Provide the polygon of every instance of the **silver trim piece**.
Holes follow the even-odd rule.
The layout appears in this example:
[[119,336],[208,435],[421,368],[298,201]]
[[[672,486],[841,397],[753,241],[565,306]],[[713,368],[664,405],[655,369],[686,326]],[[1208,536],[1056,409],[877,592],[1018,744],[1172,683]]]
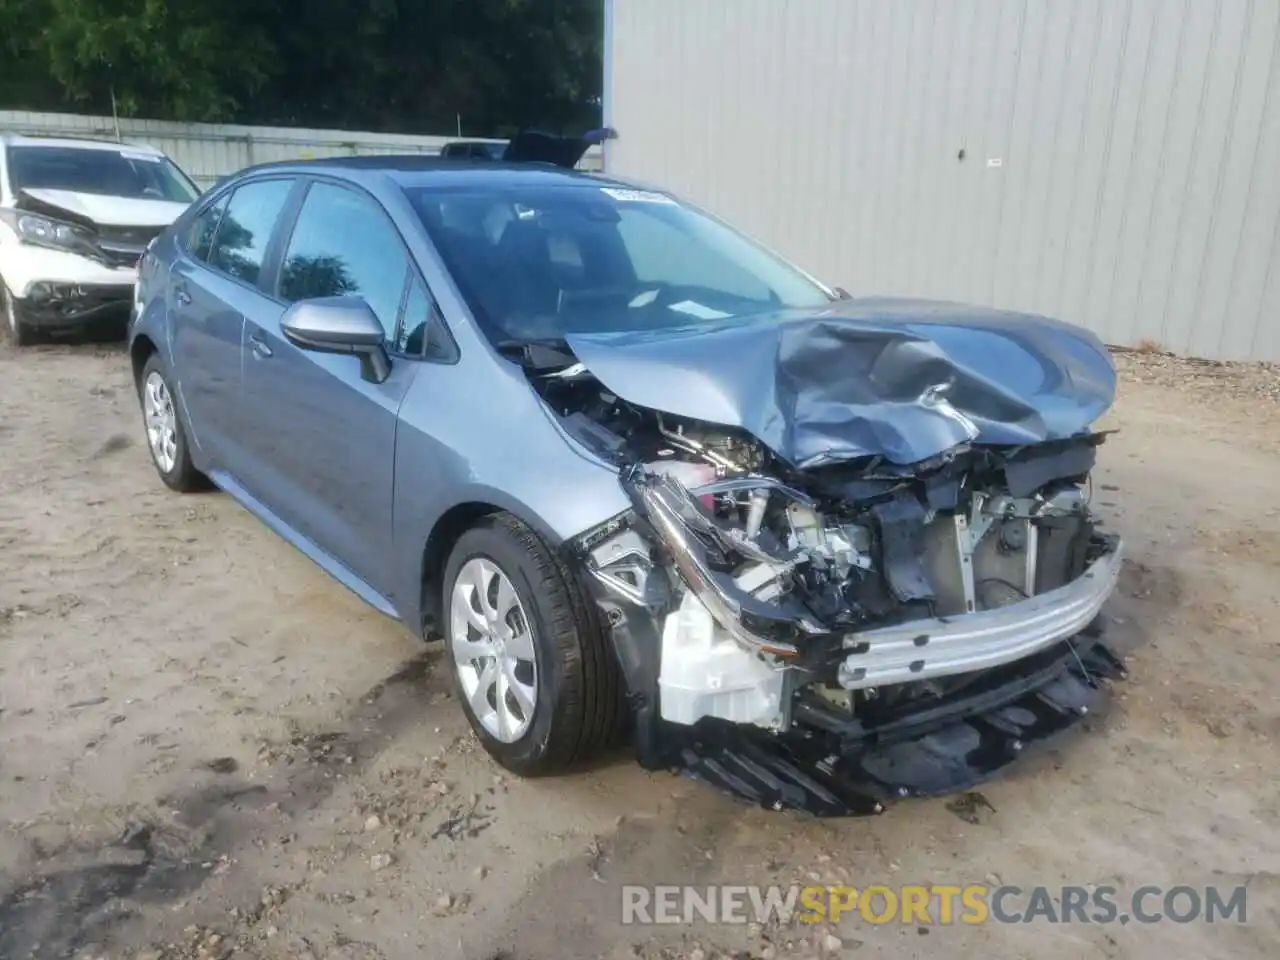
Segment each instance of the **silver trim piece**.
[[1059,588],[1008,606],[958,616],[929,619],[851,634],[843,641],[846,648],[866,644],[866,652],[850,654],[838,669],[838,681],[843,688],[853,690],[921,680],[981,670],[1022,659],[1078,633],[1092,621],[1113,591],[1120,571],[1123,545],[1118,540],[1114,550],[1094,561],[1079,578]]
[[714,494],[752,490],[769,490],[776,491],[793,500],[811,508],[817,504],[807,495],[773,478],[752,474],[713,481],[689,490],[690,495],[695,497]]

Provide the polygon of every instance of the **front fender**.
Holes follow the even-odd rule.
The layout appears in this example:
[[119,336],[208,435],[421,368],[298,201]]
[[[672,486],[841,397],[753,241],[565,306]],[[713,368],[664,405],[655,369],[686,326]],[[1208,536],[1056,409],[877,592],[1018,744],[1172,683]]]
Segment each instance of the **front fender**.
[[393,533],[397,575],[395,601],[411,628],[421,622],[422,562],[425,547],[443,520],[487,507],[509,512],[530,526],[553,547],[631,508],[632,503],[620,484],[617,470],[586,454],[553,424],[540,400],[518,370],[502,361],[488,363],[471,350],[457,365],[429,364],[419,373],[403,403],[396,443]]
[[140,261],[137,281],[135,285],[129,326],[128,339],[131,356],[135,355],[134,345],[140,337],[146,337],[162,354],[167,362],[171,359],[168,331],[167,287],[168,265],[149,248]]

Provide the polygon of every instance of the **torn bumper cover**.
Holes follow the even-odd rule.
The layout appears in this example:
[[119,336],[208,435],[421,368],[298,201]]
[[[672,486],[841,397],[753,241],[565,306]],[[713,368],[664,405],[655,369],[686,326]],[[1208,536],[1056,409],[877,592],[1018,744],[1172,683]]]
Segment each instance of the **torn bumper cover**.
[[45,329],[61,329],[75,327],[99,320],[113,320],[122,322],[128,319],[133,303],[133,285],[44,282],[40,281],[30,285],[26,296],[17,301],[16,307],[24,324]]
[[[1082,722],[1104,715],[1109,699],[1104,682],[1125,677],[1125,668],[1106,646],[1092,638],[1093,626],[1076,638],[984,676],[974,687],[931,708],[874,723],[828,724],[820,709],[814,713],[815,729],[806,735],[773,735],[757,728],[707,720],[692,728],[668,728],[674,751],[669,761],[694,779],[771,810],[794,810],[825,817],[880,814],[892,802],[911,797],[940,796],[968,789],[996,775],[1018,760],[1053,745]],[[806,714],[814,707],[811,701],[801,701],[796,714]]]

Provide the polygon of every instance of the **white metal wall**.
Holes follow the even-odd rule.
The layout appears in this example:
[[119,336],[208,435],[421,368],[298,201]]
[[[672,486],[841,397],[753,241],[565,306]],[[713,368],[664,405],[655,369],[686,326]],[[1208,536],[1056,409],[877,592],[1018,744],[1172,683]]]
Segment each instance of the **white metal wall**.
[[621,136],[607,147],[608,170],[669,186],[727,217],[829,281],[855,292],[927,296],[1050,314],[1088,326],[1112,344],[1154,343],[1203,358],[1280,358],[1280,0],[606,0],[606,119]]
[[[406,135],[330,130],[234,125],[190,124],[151,120],[120,119],[119,134],[125,140],[148,143],[164,151],[198,183],[207,187],[220,177],[256,163],[352,154],[438,154],[443,145],[456,137]],[[0,132],[42,135],[116,137],[116,127],[111,117],[17,111],[0,111]],[[592,148],[581,166],[599,168],[599,148]]]

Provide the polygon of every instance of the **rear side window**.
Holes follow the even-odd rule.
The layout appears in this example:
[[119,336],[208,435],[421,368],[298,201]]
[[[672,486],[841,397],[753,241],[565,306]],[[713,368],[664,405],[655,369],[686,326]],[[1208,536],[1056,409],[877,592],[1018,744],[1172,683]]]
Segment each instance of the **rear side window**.
[[190,223],[182,239],[182,246],[192,258],[207,262],[211,254],[215,233],[227,205],[228,196],[224,195],[200,211]]
[[319,182],[312,185],[301,207],[280,272],[280,296],[289,301],[335,296],[360,296],[367,302],[383,326],[389,342],[394,336],[408,268],[408,255],[401,238],[382,209],[368,197],[345,188]]
[[249,183],[235,190],[217,227],[207,262],[212,266],[244,282],[257,285],[268,243],[293,184],[293,180],[275,179]]

